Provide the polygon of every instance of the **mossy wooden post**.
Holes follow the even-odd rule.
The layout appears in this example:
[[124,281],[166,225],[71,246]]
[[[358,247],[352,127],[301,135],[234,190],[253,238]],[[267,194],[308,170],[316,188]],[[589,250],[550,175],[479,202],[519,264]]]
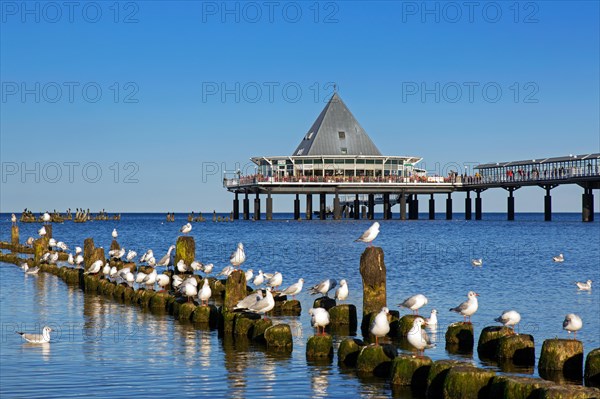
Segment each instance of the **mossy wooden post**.
[[444,382],[451,368],[461,366],[470,366],[470,364],[468,363],[455,360],[449,360],[445,359],[436,361],[431,365],[427,378],[427,382],[426,397],[429,399],[434,399],[441,398],[443,394],[443,390]]
[[[181,236],[177,238],[174,262],[175,266],[181,260],[183,260],[185,264],[189,266],[193,262],[195,258],[195,242],[193,237],[189,236]],[[176,267],[174,272],[179,273]]]
[[512,330],[505,327],[497,326],[486,326],[481,332],[478,342],[477,351],[480,358],[494,359],[496,355],[498,344],[499,338],[512,334]]
[[427,386],[427,377],[433,361],[427,357],[415,357],[403,354],[396,357],[392,363],[391,372],[391,384],[399,386],[411,386],[418,391],[422,391]]
[[14,246],[18,246],[19,244],[19,229],[18,225],[13,225],[11,228],[11,244]]
[[314,300],[313,304],[313,308],[323,308],[329,311],[332,308],[336,306],[336,303],[335,299],[324,296],[318,298]]
[[367,247],[362,254],[360,260],[360,272],[362,277],[363,287],[363,317],[373,312],[379,312],[381,308],[387,306],[386,291],[386,267],[384,261],[384,253],[381,247]]
[[489,398],[489,394],[491,383],[491,379],[495,376],[495,372],[488,370],[481,369],[469,366],[458,366],[450,369],[445,379],[443,386],[443,398],[447,399],[462,398],[466,399]]
[[584,375],[585,385],[587,386],[600,388],[600,348],[597,348],[588,353],[585,363],[585,370]]
[[392,361],[396,356],[396,348],[391,345],[370,345],[362,348],[358,356],[356,365],[358,373],[364,375],[373,375],[381,377],[389,377],[392,363]]
[[521,334],[517,335],[513,335],[502,337],[498,340],[497,351],[495,357],[496,359],[501,360],[510,359],[513,364],[525,366],[533,366],[535,363],[535,348],[533,336],[528,334]]
[[48,238],[44,236],[39,238],[34,241],[34,262],[37,266],[41,261],[41,259],[45,252],[47,252],[49,240]]
[[84,268],[86,271],[93,262],[92,260],[91,260],[94,253],[95,248],[95,244],[94,243],[93,238],[86,238],[84,241],[83,255],[84,259]]
[[120,246],[116,239],[113,239],[111,243],[110,248],[111,251],[116,250],[120,250]]
[[543,342],[542,349],[538,366],[538,371],[543,378],[546,378],[545,375],[551,375],[553,371],[562,371],[563,375],[577,379],[582,377],[583,355],[583,345],[581,341],[570,339],[548,339]]
[[348,338],[340,343],[338,350],[338,365],[341,365],[349,367],[355,367],[359,353],[364,345],[363,341],[361,340],[350,338]]
[[493,377],[490,387],[489,397],[494,398],[527,399],[538,398],[537,394],[540,388],[545,386],[552,385],[552,383],[539,378],[535,378],[515,376],[500,375]]
[[314,335],[308,339],[306,350],[306,356],[307,360],[332,359],[333,357],[333,339],[331,335]]
[[225,286],[225,293],[224,306],[225,310],[232,310],[238,302],[244,298],[247,294],[246,287],[246,282],[245,273],[241,270],[234,270],[228,277]]
[[335,306],[329,309],[330,321],[330,325],[333,327],[343,326],[347,326],[351,333],[356,331],[357,327],[357,313],[356,306],[349,304],[344,304]]
[[600,398],[600,391],[595,388],[587,388],[582,386],[570,385],[569,384],[565,385],[550,384],[541,387],[535,394],[537,394],[536,399],[596,399]]
[[398,320],[396,329],[395,336],[400,337],[406,338],[410,330],[413,328],[414,320],[419,317],[423,318],[422,316],[412,315],[404,315]]
[[286,324],[280,324],[266,328],[264,336],[268,349],[273,349],[279,351],[286,351],[291,352],[293,348],[292,332],[290,326]]
[[474,343],[474,335],[472,323],[459,322],[449,325],[445,335],[446,343],[446,349],[451,352],[472,352]]
[[52,234],[52,225],[50,224],[46,224],[44,225],[46,232],[46,233],[45,237],[49,239],[48,240],[53,237]]

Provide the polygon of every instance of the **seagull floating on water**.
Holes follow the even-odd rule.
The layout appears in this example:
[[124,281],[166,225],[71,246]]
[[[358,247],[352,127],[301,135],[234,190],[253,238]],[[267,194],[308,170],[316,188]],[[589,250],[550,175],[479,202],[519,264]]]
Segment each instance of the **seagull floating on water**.
[[322,334],[320,335],[325,335],[325,328],[330,322],[330,316],[327,310],[319,307],[320,308],[313,308],[309,309],[309,313],[311,316],[311,326],[317,329],[317,335],[319,335],[319,327],[323,328],[322,329]]
[[376,238],[379,233],[379,229],[380,225],[378,222],[374,222],[359,238],[354,241],[357,242],[363,242],[368,243],[368,246],[372,246],[372,241]]
[[459,313],[464,316],[464,321],[467,322],[467,317],[469,318],[468,323],[471,323],[471,316],[477,311],[478,307],[478,302],[477,298],[478,294],[472,291],[468,292],[468,299],[455,308],[450,308],[449,310]]
[[344,301],[348,297],[349,293],[347,282],[344,278],[340,282],[340,284],[335,293],[335,299],[340,301]]
[[189,223],[186,224],[180,228],[180,232],[184,234],[184,235],[188,233],[192,230],[192,225]]
[[417,294],[406,299],[401,303],[398,306],[406,308],[412,310],[414,314],[418,315],[418,310],[424,306],[428,303],[428,299],[422,294]]
[[564,262],[564,256],[561,252],[558,256],[555,256],[552,258],[554,262],[560,263]]
[[413,326],[407,334],[407,340],[413,347],[417,349],[417,357],[420,352],[424,352],[425,349],[429,349],[435,347],[425,331],[421,326],[426,325],[425,321],[420,317],[416,317],[413,322]]
[[310,293],[313,295],[320,293],[325,296],[328,296],[328,292],[337,286],[337,283],[335,279],[327,279],[312,287]]
[[504,311],[501,315],[501,316],[493,320],[502,324],[506,327],[512,327],[512,328],[514,334],[514,327],[520,322],[521,318],[521,316],[517,311],[513,310],[508,310],[510,311]]
[[585,283],[583,282],[577,282],[575,283],[578,289],[578,290],[589,291],[592,289],[592,280],[590,280],[588,279]]
[[376,341],[375,345],[378,345],[378,338],[386,336],[389,332],[390,328],[387,316],[388,316],[389,310],[387,307],[383,307],[379,313],[376,316],[371,323],[369,332],[376,337]]
[[436,329],[438,322],[437,315],[437,311],[436,309],[432,309],[429,318],[425,319],[425,325],[431,328],[432,329]]
[[50,327],[46,326],[42,328],[42,334],[32,334],[21,332],[17,332],[24,340],[30,343],[42,344],[50,342],[50,333],[52,330]]
[[38,274],[39,270],[39,267],[37,266],[33,266],[35,267],[25,269],[25,274],[31,275],[36,274]]
[[576,339],[576,335],[578,330],[579,330],[583,327],[583,323],[581,318],[577,315],[575,314],[567,314],[563,322],[563,329],[567,331],[570,334],[572,331],[574,334],[574,339]]
[[477,259],[472,259],[471,262],[472,266],[477,267],[479,267],[483,265],[483,259],[481,258]]

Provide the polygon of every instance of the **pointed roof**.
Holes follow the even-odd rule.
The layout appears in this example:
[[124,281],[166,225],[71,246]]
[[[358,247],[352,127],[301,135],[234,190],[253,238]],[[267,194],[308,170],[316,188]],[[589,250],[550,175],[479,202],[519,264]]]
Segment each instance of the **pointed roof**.
[[373,155],[380,156],[382,155],[366,132],[358,122],[339,96],[336,91],[306,134],[301,142],[292,155],[292,156],[339,155],[365,155],[369,156]]

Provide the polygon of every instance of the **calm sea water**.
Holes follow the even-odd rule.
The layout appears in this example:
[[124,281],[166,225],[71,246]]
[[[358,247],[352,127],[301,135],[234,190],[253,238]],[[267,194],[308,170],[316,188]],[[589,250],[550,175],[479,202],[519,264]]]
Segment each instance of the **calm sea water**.
[[[201,330],[174,320],[169,315],[160,316],[71,288],[53,275],[26,276],[14,265],[0,264],[2,275],[0,282],[0,397],[73,397],[209,395],[216,397],[318,397],[333,396],[387,397],[392,395],[411,398],[410,392],[393,392],[384,379],[363,379],[337,366],[337,362],[314,364],[305,360],[305,343],[312,333],[307,312],[314,298],[304,292],[299,297],[304,311],[299,318],[273,318],[274,322],[290,323],[294,332],[294,351],[289,355],[272,355],[259,345],[219,338],[216,331]],[[504,214],[486,214],[483,221],[446,220],[381,221],[381,232],[375,243],[385,251],[388,305],[393,310],[404,297],[423,292],[430,300],[422,315],[434,308],[439,310],[438,346],[426,353],[434,359],[458,357],[444,350],[445,326],[463,318],[447,309],[461,303],[470,289],[480,293],[480,308],[473,318],[476,335],[505,309],[516,309],[522,314],[521,332],[534,334],[538,358],[543,339],[568,336],[561,328],[564,315],[573,311],[583,317],[584,325],[578,336],[583,342],[586,353],[600,345],[600,222],[581,223],[579,214],[554,214],[554,222],[542,222],[542,214],[518,214],[516,222],[506,222]],[[352,242],[371,224],[367,221],[290,221],[291,215],[280,214],[274,222],[195,223],[191,234],[196,240],[198,260],[214,263],[217,270],[225,266],[237,242],[244,242],[247,256],[246,268],[283,273],[285,287],[303,276],[308,287],[326,278],[347,279],[351,290],[349,301],[361,309],[361,280],[357,269],[364,245]],[[164,214],[124,214],[121,221],[54,224],[54,237],[73,248],[92,236],[98,246],[110,246],[112,228],[118,228],[120,245],[141,253],[151,247],[159,258],[176,239],[179,227],[186,222],[184,215],[177,215],[176,223],[164,223]],[[50,345],[24,344],[14,330],[37,330],[46,323],[57,330]],[[9,240],[10,231],[9,215],[1,214],[0,240]],[[40,224],[20,224],[22,240],[35,235]],[[573,282],[591,279],[596,284],[592,292],[578,292]],[[476,353],[462,357],[481,367],[497,367],[479,360]],[[480,257],[485,260],[483,268],[472,268],[469,260]],[[557,265],[550,258],[563,252],[567,261]],[[518,373],[537,375],[536,368]],[[346,337],[335,336],[336,343]]]

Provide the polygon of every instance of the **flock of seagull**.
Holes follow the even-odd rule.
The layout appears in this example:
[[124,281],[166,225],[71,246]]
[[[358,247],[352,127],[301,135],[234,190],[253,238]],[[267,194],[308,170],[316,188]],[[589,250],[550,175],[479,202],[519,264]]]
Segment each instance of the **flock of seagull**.
[[[182,259],[173,266],[175,246],[171,245],[164,256],[157,261],[152,250],[147,250],[139,259],[140,265],[145,263],[152,270],[148,273],[140,271],[134,274],[128,266],[119,270],[103,260],[95,260],[83,274],[103,274],[105,278],[115,282],[152,290],[157,286],[164,292],[170,284],[174,290],[191,301],[196,297],[201,306],[207,306],[212,293],[207,277],[213,272],[214,265],[195,261],[188,265]],[[303,278],[283,289],[279,289],[284,279],[280,272],[266,273],[261,270],[255,275],[251,268],[244,272],[246,280],[255,286],[256,290],[237,303],[234,309],[246,311],[265,316],[276,306],[274,296],[296,296],[302,291],[304,284]],[[429,318],[416,317],[413,322],[413,327],[407,335],[407,341],[417,350],[417,354],[435,346],[423,327],[437,328],[437,309],[432,309]],[[310,288],[310,293],[314,295],[319,294],[328,297],[330,291],[337,287],[334,298],[339,301],[345,301],[349,295],[349,288],[346,280],[342,279],[338,285],[336,279],[326,279]],[[379,345],[379,340],[390,332],[389,317],[389,309],[385,306],[372,320],[369,331],[375,338],[375,345]],[[471,323],[471,317],[478,309],[478,294],[471,290],[467,295],[467,300],[449,310],[462,315],[465,323]],[[246,257],[243,244],[238,242],[237,249],[230,255],[229,264],[217,276],[228,277],[233,271],[238,270],[245,261]],[[330,316],[326,309],[318,307],[309,309],[312,325],[318,333],[325,334],[325,328],[330,322]],[[420,308],[428,304],[428,299],[422,294],[417,294],[406,299],[397,306],[411,310],[417,317]],[[43,255],[42,262],[53,264],[58,263],[58,251],[68,251],[68,246],[63,242],[50,239],[49,245],[55,252],[48,252]],[[514,335],[514,328],[521,320],[520,314],[514,310],[507,310],[494,320],[507,327],[511,327]],[[134,251],[121,248],[109,251],[109,259],[133,262],[138,254]],[[567,314],[562,327],[570,333],[576,334],[583,326],[581,318],[574,314]],[[367,243],[370,247],[379,233],[380,224],[375,221],[355,242]],[[49,342],[51,329],[45,326],[41,334],[18,333],[28,342],[37,343]],[[84,261],[81,247],[75,247],[75,255],[69,253],[67,262],[80,268]],[[176,267],[180,273],[191,273],[191,275],[159,274],[156,267],[164,267],[167,272],[171,266]],[[575,282],[579,290],[591,290],[592,280],[584,282]],[[25,263],[20,266],[28,274],[37,274],[40,267],[31,268]],[[198,289],[198,281],[195,276],[195,272],[205,273],[202,286]],[[192,229],[192,225],[188,223],[180,228],[181,234],[188,234]],[[471,260],[473,266],[479,267],[483,266],[483,258]],[[564,262],[563,254],[553,257],[554,262]],[[42,218],[45,223],[50,222],[50,215],[46,213]],[[46,231],[43,225],[38,232],[40,236],[44,236]],[[115,228],[111,234],[115,240],[119,235]],[[265,283],[266,289],[259,289]],[[14,224],[17,217],[12,217]]]

